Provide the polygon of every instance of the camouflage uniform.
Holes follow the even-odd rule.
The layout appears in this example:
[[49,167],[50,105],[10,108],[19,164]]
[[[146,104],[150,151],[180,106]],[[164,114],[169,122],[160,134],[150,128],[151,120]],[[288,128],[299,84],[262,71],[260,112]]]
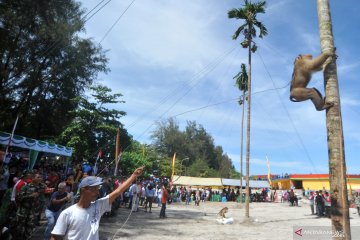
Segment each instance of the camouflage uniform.
[[[35,228],[35,222],[38,215],[45,203],[45,194],[44,196],[45,188],[45,184],[41,183],[35,186],[32,182],[28,184],[23,186],[17,196],[18,208],[15,221],[13,223],[12,230],[12,234],[15,239],[30,239],[31,235]],[[36,197],[31,197],[30,195],[35,192],[37,192],[40,194]]]

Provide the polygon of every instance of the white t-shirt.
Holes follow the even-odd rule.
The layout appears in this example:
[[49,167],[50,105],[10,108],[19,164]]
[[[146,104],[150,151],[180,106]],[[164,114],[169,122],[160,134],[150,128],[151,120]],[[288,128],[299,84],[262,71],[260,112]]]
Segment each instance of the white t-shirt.
[[61,213],[52,232],[51,233],[55,235],[60,235],[64,236],[64,240],[99,240],[99,231],[98,233],[100,219],[103,214],[108,210],[110,206],[109,202],[109,198],[107,195],[106,197],[99,199],[94,202],[86,209],[78,207],[77,204],[75,204],[61,212]]

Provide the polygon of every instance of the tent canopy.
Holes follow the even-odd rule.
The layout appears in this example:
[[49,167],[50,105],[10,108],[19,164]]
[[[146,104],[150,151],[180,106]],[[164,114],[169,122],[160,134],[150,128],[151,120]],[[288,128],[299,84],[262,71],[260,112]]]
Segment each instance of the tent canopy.
[[196,177],[180,176],[174,175],[172,179],[173,185],[177,185],[194,186],[223,186],[221,180],[221,178],[204,178]]
[[[249,187],[252,188],[270,188],[268,181],[258,180],[249,180]],[[228,179],[222,178],[221,180],[223,185],[226,186],[234,186],[239,187],[240,185],[240,179]],[[243,187],[247,186],[246,185],[244,177],[242,183]]]
[[[227,186],[240,187],[240,179],[236,179],[214,178],[204,178],[196,177],[180,176],[174,175],[172,179],[173,185],[197,186],[220,186],[218,187]],[[266,181],[249,180],[249,187],[252,188],[268,188],[270,187],[268,182]],[[243,178],[243,188],[245,185],[245,181]]]
[[44,141],[27,138],[22,136],[14,135],[10,142],[11,135],[10,133],[2,132],[0,130],[0,144],[5,145],[7,145],[22,148],[32,150],[39,152],[45,152],[70,157],[72,154],[72,148],[50,143]]
[[[240,179],[217,178],[206,178],[194,177],[180,176],[174,175],[172,180],[173,184],[174,185],[195,186],[207,186],[220,187],[227,186],[236,187],[240,187]],[[252,188],[269,188],[270,186],[268,182],[267,181],[249,180],[249,187]],[[243,179],[243,187],[245,187],[245,179]]]

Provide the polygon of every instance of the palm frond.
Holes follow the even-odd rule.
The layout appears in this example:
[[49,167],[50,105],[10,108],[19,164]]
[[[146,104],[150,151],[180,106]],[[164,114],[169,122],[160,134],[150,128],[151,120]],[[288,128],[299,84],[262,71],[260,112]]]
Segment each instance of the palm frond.
[[[228,18],[245,19],[244,24],[239,27],[233,35],[232,39],[236,40],[242,32],[245,39],[241,43],[242,47],[246,48],[249,47],[249,42],[259,34],[259,37],[262,38],[268,34],[268,32],[266,28],[261,22],[257,20],[256,15],[259,13],[265,13],[265,9],[266,1],[256,2],[258,3],[252,3],[251,0],[244,0],[243,8],[237,8],[231,9],[228,13]],[[257,50],[257,46],[255,46],[250,49],[253,53]],[[257,27],[259,30],[258,32]]]
[[242,19],[246,19],[246,15],[244,11],[242,10],[244,9],[238,9],[235,8],[231,9],[228,13],[228,18]]
[[232,38],[235,40],[236,40],[241,33],[245,30],[246,24],[241,25],[238,29],[237,29]]
[[251,51],[253,53],[255,53],[257,49],[257,47],[255,43],[253,46],[252,44]]
[[234,18],[238,19],[238,9],[234,8],[229,11],[228,12],[228,18]]
[[240,90],[245,91],[243,90],[247,91],[248,77],[247,71],[246,70],[246,66],[245,64],[241,64],[241,71],[232,79],[236,79],[236,85],[239,89]]
[[265,1],[263,2],[254,3],[254,7],[255,13],[265,13],[265,9],[266,3]]
[[259,37],[262,38],[262,37],[267,35],[268,33],[267,29],[266,28],[261,22],[257,21],[255,21],[254,24],[256,26],[260,29],[260,32]]

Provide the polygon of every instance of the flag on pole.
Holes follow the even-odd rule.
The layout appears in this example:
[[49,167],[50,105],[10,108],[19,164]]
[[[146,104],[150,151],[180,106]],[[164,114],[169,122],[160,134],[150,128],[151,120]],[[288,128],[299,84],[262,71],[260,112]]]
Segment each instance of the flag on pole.
[[176,155],[176,151],[173,156],[172,167],[172,177],[174,174],[175,163]]
[[271,189],[272,187],[272,183],[271,179],[270,166],[269,161],[267,156],[266,155],[266,160],[268,168],[268,180],[270,187]]
[[118,128],[117,131],[116,141],[115,158],[115,165],[114,176],[116,176],[118,171],[118,166],[119,161],[120,157],[119,159],[120,152],[119,154],[120,146],[120,128]]
[[96,159],[95,166],[94,164],[93,174],[96,175],[97,173],[97,162],[101,157],[102,159],[102,150],[101,148]]
[[5,153],[4,156],[3,162],[8,164],[11,158],[8,159],[8,161],[7,161],[7,157],[9,148],[12,141],[12,139],[14,135],[17,124],[18,122],[19,116],[18,114],[14,124],[11,135],[10,136],[8,144],[6,147]]

